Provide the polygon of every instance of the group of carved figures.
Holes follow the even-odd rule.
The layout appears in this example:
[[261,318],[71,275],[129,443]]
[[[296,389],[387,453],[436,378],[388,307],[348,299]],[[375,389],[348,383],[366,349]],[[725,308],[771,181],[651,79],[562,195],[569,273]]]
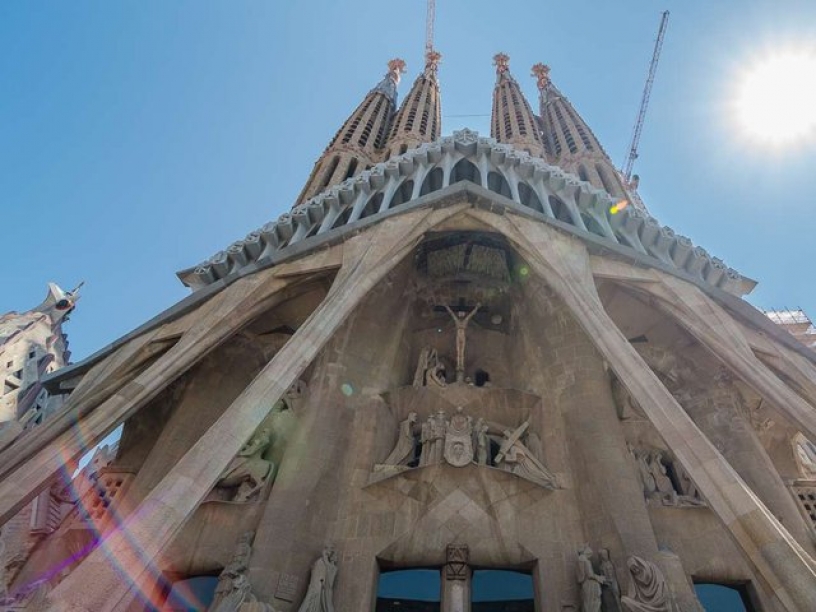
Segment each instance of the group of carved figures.
[[[397,442],[389,455],[377,468],[381,469],[405,468],[416,460],[419,448],[418,466],[423,467],[444,462],[456,467],[463,467],[472,463],[488,465],[509,471],[548,488],[557,488],[556,478],[541,462],[541,443],[537,435],[527,431],[530,423],[526,421],[516,429],[493,426],[480,417],[474,422],[473,418],[464,414],[459,406],[449,420],[443,410],[437,411],[417,426],[418,414],[412,411],[400,424]],[[491,458],[491,440],[499,444],[498,454]]]
[[[231,561],[220,574],[213,601],[207,612],[276,612],[270,604],[261,601],[254,595],[247,574],[252,550],[251,545],[255,532],[247,532],[240,539]],[[337,574],[337,553],[331,545],[325,547],[320,557],[313,563],[307,590],[298,612],[334,612],[333,597],[334,584]]]
[[673,481],[668,472],[666,459],[663,451],[652,449],[635,449],[632,445],[628,445],[629,450],[637,465],[646,498],[670,506],[705,506],[698,489],[686,472],[679,464],[672,464],[677,482]]
[[597,570],[592,560],[592,549],[586,544],[578,553],[577,577],[581,592],[582,612],[650,612],[674,612],[675,608],[672,595],[662,572],[655,564],[636,556],[629,557],[627,563],[630,575],[630,582],[627,594],[622,595],[608,549],[600,549]]
[[263,457],[271,445],[270,429],[262,428],[245,444],[222,473],[216,485],[217,489],[230,489],[231,501],[241,503],[248,501],[263,489],[264,485],[272,480],[275,470],[275,464]]

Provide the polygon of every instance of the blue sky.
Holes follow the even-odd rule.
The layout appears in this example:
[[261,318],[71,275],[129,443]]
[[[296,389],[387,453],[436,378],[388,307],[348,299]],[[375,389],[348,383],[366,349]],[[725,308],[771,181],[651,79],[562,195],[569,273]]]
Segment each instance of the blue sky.
[[[84,297],[67,327],[75,360],[83,358],[187,295],[174,273],[200,261],[290,208],[315,160],[343,120],[384,73],[387,59],[402,56],[410,67],[400,90],[405,94],[422,63],[425,3],[419,0],[270,1],[144,0],[139,2],[10,0],[0,3],[0,200],[6,270],[0,292],[0,312],[27,309],[42,300],[49,279],[68,287],[85,279]],[[739,73],[774,49],[816,41],[816,1],[691,0],[658,3],[647,0],[548,2],[535,1],[437,0],[436,46],[444,55],[441,71],[444,133],[467,125],[488,135],[494,73],[490,59],[499,49],[511,55],[511,69],[534,104],[535,87],[528,70],[537,60],[551,64],[553,79],[592,127],[616,163],[621,163],[630,138],[661,10],[673,11],[636,167],[642,177],[641,194],[655,217],[760,283],[751,301],[759,306],[801,306],[816,317],[816,290],[809,271],[816,254],[812,233],[816,186],[816,141],[778,152],[747,142],[728,114]]]

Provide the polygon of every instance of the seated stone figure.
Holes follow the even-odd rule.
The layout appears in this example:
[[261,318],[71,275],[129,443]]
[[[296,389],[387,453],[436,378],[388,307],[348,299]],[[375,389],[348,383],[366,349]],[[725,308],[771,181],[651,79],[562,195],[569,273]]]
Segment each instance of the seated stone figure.
[[221,487],[239,487],[232,501],[238,502],[246,502],[255,492],[259,491],[272,474],[275,466],[272,462],[264,459],[263,455],[270,445],[270,429],[264,428],[249,440],[233,459],[222,474],[216,486]]

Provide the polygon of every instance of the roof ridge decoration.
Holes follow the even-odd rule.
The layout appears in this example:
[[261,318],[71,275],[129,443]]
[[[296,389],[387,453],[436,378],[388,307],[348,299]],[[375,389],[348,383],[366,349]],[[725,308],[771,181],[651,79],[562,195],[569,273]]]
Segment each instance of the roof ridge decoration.
[[618,199],[544,160],[466,128],[396,156],[326,190],[259,228],[197,266],[177,272],[183,283],[196,291],[230,275],[253,270],[298,248],[330,232],[337,236],[361,219],[372,220],[384,216],[391,209],[428,194],[423,188],[432,171],[440,167],[443,174],[442,188],[450,186],[453,167],[465,158],[479,169],[481,186],[488,190],[488,172],[496,172],[506,180],[513,204],[550,221],[558,221],[574,230],[592,234],[606,242],[650,258],[710,285],[740,296],[749,292],[756,284],[708,253],[701,247],[695,247],[689,238],[677,234],[644,211],[629,206],[614,216],[608,210]]

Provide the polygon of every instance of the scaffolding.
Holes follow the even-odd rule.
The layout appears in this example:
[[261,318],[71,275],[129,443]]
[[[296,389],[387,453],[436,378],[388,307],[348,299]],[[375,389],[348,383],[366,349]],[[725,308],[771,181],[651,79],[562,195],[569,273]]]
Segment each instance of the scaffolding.
[[808,347],[816,349],[816,329],[808,316],[801,308],[793,309],[772,309],[763,311],[766,316],[772,321],[787,331],[803,344]]

